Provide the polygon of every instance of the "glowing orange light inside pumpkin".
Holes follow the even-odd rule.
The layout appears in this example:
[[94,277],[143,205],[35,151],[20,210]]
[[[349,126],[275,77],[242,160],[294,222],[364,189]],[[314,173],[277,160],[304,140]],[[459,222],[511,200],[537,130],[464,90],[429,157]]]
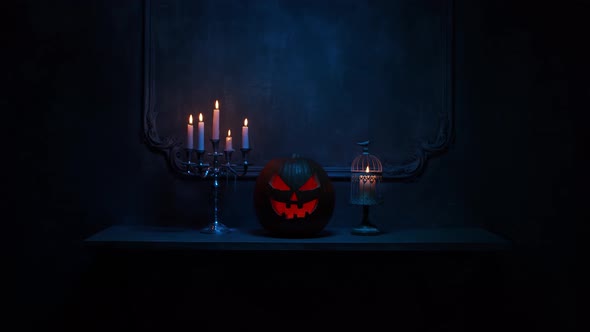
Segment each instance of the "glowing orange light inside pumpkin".
[[281,191],[286,191],[290,190],[290,188],[278,175],[274,175],[269,183],[272,188]]
[[318,199],[314,199],[308,202],[303,203],[301,208],[298,208],[296,203],[290,204],[285,203],[271,200],[272,207],[276,214],[283,217],[287,219],[304,218],[314,212],[318,205]]
[[313,190],[319,187],[319,184],[315,176],[313,176],[309,178],[304,185],[299,188],[300,191],[306,191]]
[[[282,202],[271,199],[271,205],[276,214],[283,216],[287,219],[299,218],[303,218],[313,213],[318,205],[318,199],[313,199],[298,206],[299,199],[296,192],[294,190],[289,197],[289,202]],[[269,183],[272,188],[279,191],[290,191],[291,187],[284,182],[279,175],[273,175]],[[312,175],[299,189],[299,191],[307,191],[317,189],[320,185],[316,176]]]

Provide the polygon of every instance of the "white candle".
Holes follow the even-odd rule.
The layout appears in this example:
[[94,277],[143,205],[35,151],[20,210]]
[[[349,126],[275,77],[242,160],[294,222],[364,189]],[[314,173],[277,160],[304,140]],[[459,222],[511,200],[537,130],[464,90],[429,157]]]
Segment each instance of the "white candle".
[[228,133],[226,138],[225,151],[233,151],[232,140],[231,134],[231,130],[228,130]]
[[248,121],[246,117],[244,121],[244,125],[242,128],[242,148],[247,149],[249,148],[249,144],[248,125]]
[[366,203],[373,203],[376,197],[376,175],[369,175],[370,171],[369,166],[367,166],[364,175],[360,175],[359,180],[359,190],[360,196],[362,201]]
[[213,112],[213,124],[212,135],[212,139],[217,140],[219,139],[219,103],[217,99],[215,103],[215,108]]
[[199,114],[198,131],[198,150],[204,151],[204,125],[202,113]]
[[187,148],[189,149],[193,149],[193,139],[194,141],[193,132],[194,128],[193,127],[193,122],[192,113],[189,117],[189,122],[187,125]]

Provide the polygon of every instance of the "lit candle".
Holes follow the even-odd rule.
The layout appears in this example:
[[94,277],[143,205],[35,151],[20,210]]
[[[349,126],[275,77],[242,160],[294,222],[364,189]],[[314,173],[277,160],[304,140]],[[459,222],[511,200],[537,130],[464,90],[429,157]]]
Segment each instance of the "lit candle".
[[187,148],[189,149],[193,149],[193,139],[194,141],[193,134],[193,122],[192,113],[189,117],[189,122],[187,125]]
[[215,106],[213,113],[213,124],[212,135],[212,139],[217,140],[219,140],[219,103],[216,99]]
[[361,200],[365,203],[372,203],[375,199],[376,179],[376,175],[369,175],[370,171],[369,166],[367,166],[365,171],[366,175],[361,175],[359,178],[359,189]]
[[231,134],[231,130],[228,130],[228,133],[226,138],[225,151],[233,151],[232,140]]
[[204,151],[204,125],[202,113],[199,114],[198,131],[198,150]]
[[242,148],[247,149],[249,148],[249,144],[248,125],[248,120],[246,117],[244,121],[244,125],[242,128]]

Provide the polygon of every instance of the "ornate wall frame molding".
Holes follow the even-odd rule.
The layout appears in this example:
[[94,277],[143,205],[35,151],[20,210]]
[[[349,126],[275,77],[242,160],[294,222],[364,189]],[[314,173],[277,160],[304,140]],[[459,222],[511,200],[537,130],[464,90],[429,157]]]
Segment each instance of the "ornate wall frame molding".
[[[438,114],[438,133],[435,139],[420,143],[408,162],[397,164],[383,164],[383,180],[411,180],[423,173],[430,158],[440,155],[447,151],[452,143],[454,135],[454,103],[453,99],[454,91],[453,77],[454,67],[454,19],[453,14],[454,0],[447,0],[447,5],[440,29],[443,50],[441,60],[441,67],[442,93],[441,108]],[[145,143],[151,150],[163,154],[173,172],[183,173],[182,157],[183,150],[181,141],[176,137],[162,137],[158,131],[157,121],[159,112],[155,107],[156,83],[154,72],[156,57],[152,20],[151,0],[144,0],[143,25],[143,108],[143,131]],[[332,179],[350,179],[350,166],[340,166],[338,167],[324,167]],[[264,165],[254,165],[249,168],[246,178],[256,178],[262,169]]]

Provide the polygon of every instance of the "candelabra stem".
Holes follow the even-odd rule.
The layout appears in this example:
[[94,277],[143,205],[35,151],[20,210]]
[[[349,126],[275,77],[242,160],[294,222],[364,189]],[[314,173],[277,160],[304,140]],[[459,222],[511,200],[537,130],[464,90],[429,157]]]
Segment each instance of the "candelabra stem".
[[219,180],[220,174],[220,167],[218,158],[220,154],[217,151],[218,144],[218,140],[212,141],[214,147],[213,158],[213,181],[212,185],[213,197],[213,216],[212,221],[205,228],[201,229],[201,233],[214,234],[221,234],[226,233],[231,230],[221,222],[220,216],[220,212],[219,203],[220,199],[219,195],[220,189],[220,184]]

